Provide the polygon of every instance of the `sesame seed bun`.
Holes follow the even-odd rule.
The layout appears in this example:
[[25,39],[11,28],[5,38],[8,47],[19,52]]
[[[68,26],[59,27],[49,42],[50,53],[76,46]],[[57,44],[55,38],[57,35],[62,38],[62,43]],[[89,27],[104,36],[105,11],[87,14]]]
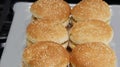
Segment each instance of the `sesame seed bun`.
[[52,41],[63,45],[64,47],[64,44],[68,42],[68,33],[66,29],[63,25],[59,24],[53,24],[55,23],[51,21],[46,19],[38,19],[40,20],[35,20],[30,23],[27,28],[26,34],[27,36],[27,40],[33,42],[31,43],[35,43],[39,41]]
[[69,19],[70,11],[71,11],[70,7],[68,3],[62,0],[39,0],[41,1],[36,1],[36,2],[32,4],[30,10],[34,17],[35,16],[37,18],[42,18],[40,19],[45,18],[50,19],[54,21],[58,21],[62,23],[63,23]]
[[107,44],[112,40],[113,36],[113,32],[112,28],[109,24],[102,22],[104,21],[96,20],[86,20],[86,21],[75,23],[71,29],[69,33],[70,35],[70,40],[72,44],[77,45],[75,44],[80,44],[88,42],[102,42],[106,44]]
[[42,42],[38,42],[33,45],[31,45],[25,48],[25,49],[23,53],[23,66],[26,67],[67,67],[67,66],[69,63],[69,55],[67,51],[65,50],[67,49],[65,49],[60,45],[56,43],[48,41],[40,41]]
[[101,20],[107,23],[108,22],[110,21],[111,15],[110,8],[108,4],[104,1],[100,0],[84,0],[80,1],[76,6],[74,6],[71,12],[72,16],[74,19],[74,20],[79,21],[89,20],[94,19]]
[[79,45],[73,49],[72,53],[71,51],[70,59],[72,67],[116,67],[116,57],[114,51],[108,46],[102,43],[98,42],[95,42],[91,43],[87,43]]

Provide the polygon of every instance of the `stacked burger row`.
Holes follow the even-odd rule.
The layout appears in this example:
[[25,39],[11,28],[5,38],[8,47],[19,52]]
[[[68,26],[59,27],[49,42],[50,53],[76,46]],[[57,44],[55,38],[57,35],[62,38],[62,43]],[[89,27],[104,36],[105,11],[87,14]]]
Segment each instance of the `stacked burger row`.
[[[116,57],[114,52],[110,46],[108,45],[111,41],[113,37],[113,30],[111,26],[110,27],[110,22],[111,14],[109,6],[105,1],[99,0],[83,0],[81,1],[73,7],[71,9],[71,7],[68,3],[63,0],[38,0],[32,4],[30,10],[32,14],[32,18],[31,21],[26,30],[26,36],[27,34],[26,41],[26,48],[24,49],[23,56],[23,67],[115,67],[116,63]],[[71,51],[68,49],[69,47]]]

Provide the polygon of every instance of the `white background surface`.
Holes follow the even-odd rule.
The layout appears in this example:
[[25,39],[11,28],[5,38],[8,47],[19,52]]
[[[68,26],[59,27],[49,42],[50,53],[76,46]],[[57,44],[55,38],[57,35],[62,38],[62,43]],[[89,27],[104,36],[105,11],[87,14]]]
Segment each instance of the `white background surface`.
[[[21,65],[22,59],[22,55],[25,45],[25,38],[26,28],[29,23],[31,18],[31,14],[29,10],[31,3],[19,2],[20,3],[16,3],[14,7],[15,14],[13,20],[11,28],[9,34],[6,44],[8,44],[5,47],[1,60],[0,65],[0,67],[22,67]],[[117,56],[117,67],[120,66],[120,6],[116,5],[112,5],[110,6],[111,8],[112,14],[111,23],[110,23],[114,31],[114,36],[112,42],[110,44],[111,46],[114,50]]]

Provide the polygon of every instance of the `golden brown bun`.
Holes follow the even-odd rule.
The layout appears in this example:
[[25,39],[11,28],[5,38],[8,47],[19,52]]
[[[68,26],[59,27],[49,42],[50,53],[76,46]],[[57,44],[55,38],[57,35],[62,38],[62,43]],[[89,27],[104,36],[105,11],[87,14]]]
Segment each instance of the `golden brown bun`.
[[37,18],[45,18],[50,19],[54,21],[58,21],[62,23],[68,20],[71,10],[69,4],[66,2],[62,0],[39,0],[41,1],[36,1],[36,2],[32,4],[30,10],[34,17],[35,16]]
[[70,59],[71,63],[73,66],[74,67],[117,67],[115,66],[116,64],[116,58],[115,54],[111,48],[104,44],[99,42],[95,42],[91,43],[87,43],[79,45],[73,49],[72,53],[71,51]]
[[105,22],[108,22],[110,20],[111,16],[110,8],[108,4],[104,1],[100,0],[84,0],[80,2],[74,7],[73,8],[71,12],[71,13],[73,17],[76,21],[81,21],[94,19],[101,20]]
[[75,23],[71,29],[69,33],[70,33],[70,40],[71,40],[73,44],[80,44],[88,42],[102,42],[106,44],[107,44],[111,41],[113,36],[113,32],[112,28],[109,24],[102,22],[104,21],[94,20],[87,20],[87,21]]
[[25,48],[23,55],[23,66],[28,67],[67,67],[67,66],[69,63],[69,55],[67,51],[65,50],[67,49],[65,49],[60,45],[56,43],[48,41],[41,41],[43,42],[38,42],[33,45],[31,45]]
[[57,43],[62,44],[67,41],[68,41],[68,33],[65,27],[62,26],[64,25],[58,24],[54,24],[54,22],[52,23],[53,22],[46,19],[38,19],[40,20],[35,20],[28,25],[27,29],[26,33],[27,31],[26,36],[27,34],[27,40],[32,41],[30,42],[35,43],[39,41],[53,41]]

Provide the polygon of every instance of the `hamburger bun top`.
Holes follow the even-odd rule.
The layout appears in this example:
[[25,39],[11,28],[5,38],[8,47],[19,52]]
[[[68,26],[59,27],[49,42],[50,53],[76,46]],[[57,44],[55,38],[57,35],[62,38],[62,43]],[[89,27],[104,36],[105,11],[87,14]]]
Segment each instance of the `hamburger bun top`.
[[109,5],[104,1],[100,0],[83,0],[81,1],[75,6],[73,8],[71,12],[71,13],[73,17],[76,21],[81,21],[94,19],[101,20],[105,22],[108,22],[110,20],[111,14]]
[[51,21],[46,19],[38,19],[40,20],[35,20],[31,22],[28,26],[26,31],[27,37],[27,39],[33,43],[40,41],[52,41],[56,42],[60,44],[68,40],[68,33],[66,29],[63,25],[59,24],[52,24],[55,23]]
[[113,32],[112,28],[109,24],[102,22],[104,21],[96,20],[85,20],[87,21],[79,22],[74,24],[70,31],[70,40],[75,44],[79,44],[89,42],[102,42],[107,44],[111,41],[113,36]]
[[115,67],[116,61],[116,57],[114,51],[108,46],[100,42],[94,42],[90,43],[86,43],[79,45],[76,46],[78,47],[75,47],[71,53],[70,58],[71,64],[75,67]]
[[66,2],[62,0],[39,0],[41,1],[36,1],[36,2],[32,4],[30,10],[34,17],[35,16],[37,18],[45,18],[50,19],[54,21],[64,22],[65,21],[69,18],[71,8],[70,10],[70,8],[69,4]]
[[67,51],[60,45],[56,43],[48,41],[40,41],[42,42],[38,42],[33,45],[31,45],[25,48],[24,52],[23,53],[23,63],[31,67],[67,67],[67,66],[69,63],[69,55]]

